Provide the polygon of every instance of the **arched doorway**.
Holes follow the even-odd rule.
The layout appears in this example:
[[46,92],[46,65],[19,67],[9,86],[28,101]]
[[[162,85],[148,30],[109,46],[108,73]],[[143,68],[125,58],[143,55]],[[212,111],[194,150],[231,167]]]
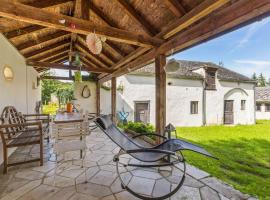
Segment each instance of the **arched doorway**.
[[235,124],[239,122],[241,120],[237,119],[240,118],[242,113],[240,113],[240,111],[244,111],[245,109],[247,97],[248,95],[246,91],[240,88],[236,88],[229,90],[224,96],[224,124]]

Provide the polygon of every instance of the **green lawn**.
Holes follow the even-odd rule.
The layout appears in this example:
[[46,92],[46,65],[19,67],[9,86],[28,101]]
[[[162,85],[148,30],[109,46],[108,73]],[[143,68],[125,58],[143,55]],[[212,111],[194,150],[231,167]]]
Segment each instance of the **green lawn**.
[[177,128],[178,133],[178,137],[194,142],[205,148],[214,155],[220,159],[218,160],[213,160],[197,154],[189,152],[184,153],[189,163],[208,172],[212,175],[219,178],[232,185],[237,189],[245,193],[248,193],[261,199],[270,199],[270,121],[258,121],[256,125],[242,126],[233,126],[235,127],[223,126],[195,127],[189,128]]

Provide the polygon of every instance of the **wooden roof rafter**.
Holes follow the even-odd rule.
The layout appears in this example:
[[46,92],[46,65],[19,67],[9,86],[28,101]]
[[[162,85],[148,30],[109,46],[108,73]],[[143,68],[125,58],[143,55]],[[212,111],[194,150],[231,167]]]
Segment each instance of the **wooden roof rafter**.
[[59,42],[57,42],[51,45],[47,46],[44,47],[37,50],[34,50],[28,53],[23,53],[23,56],[26,58],[31,58],[37,56],[37,55],[52,51],[52,50],[60,48],[65,46],[69,46],[70,42],[69,38],[64,40]]
[[[162,40],[144,35],[142,35],[120,29],[104,26],[98,26],[93,24],[89,21],[63,15],[53,13],[33,7],[29,6],[16,2],[11,2],[7,0],[0,0],[1,5],[0,10],[0,16],[20,21],[39,25],[58,29],[74,33],[86,35],[95,31],[97,35],[105,36],[108,39],[120,42],[149,47],[150,46],[157,46],[161,44]],[[76,28],[69,26],[59,23],[60,20],[65,20],[65,24],[75,24]]]
[[69,47],[67,46],[62,46],[64,47],[57,49],[59,48],[50,51],[47,53],[39,55],[41,54],[37,54],[40,56],[36,56],[32,59],[38,60],[42,60],[44,59],[53,57],[60,54],[64,52],[69,52]]
[[95,65],[102,68],[109,68],[109,65],[106,64],[96,57],[95,55],[91,54],[87,48],[88,47],[86,47],[79,43],[76,43],[75,46],[76,50],[77,49],[86,55],[92,62]]
[[38,45],[51,41],[55,40],[59,38],[63,38],[65,36],[69,35],[70,33],[63,31],[58,31],[54,33],[40,38],[40,37],[35,38],[35,40],[29,41],[26,42],[15,47],[19,50],[19,51],[36,46],[37,45]]
[[32,33],[40,31],[44,29],[46,29],[46,27],[44,27],[37,25],[33,25],[25,27],[19,29],[8,32],[5,32],[3,33],[7,39],[12,39],[26,35]]
[[56,56],[49,58],[43,59],[42,62],[50,62],[54,61],[55,63],[55,60],[62,59],[60,58],[68,57],[68,53],[66,52],[64,52]]

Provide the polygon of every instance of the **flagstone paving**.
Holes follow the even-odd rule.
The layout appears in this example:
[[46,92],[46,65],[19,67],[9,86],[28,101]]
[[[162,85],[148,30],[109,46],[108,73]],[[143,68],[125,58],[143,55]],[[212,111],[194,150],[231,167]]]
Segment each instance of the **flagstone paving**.
[[[44,159],[45,163],[44,166],[38,166],[38,163],[31,163],[10,168],[7,175],[0,175],[0,200],[99,200],[133,200],[137,199],[129,193],[121,188],[120,180],[117,176],[115,165],[113,161],[113,156],[118,153],[119,149],[105,134],[98,130],[92,132],[87,138],[88,150],[83,164],[83,168],[80,167],[81,161],[66,162],[61,164],[56,168],[56,164],[55,159],[52,153],[52,144],[45,144]],[[187,165],[187,175],[184,184],[177,193],[170,198],[172,200],[240,200],[244,199],[249,200],[253,198],[234,189],[230,186],[202,171],[192,166]],[[183,166],[180,163],[176,168],[164,169],[160,171],[153,169],[129,168],[121,167],[120,171],[125,183],[137,192],[147,195],[159,196],[164,194],[176,186],[182,175]],[[10,161],[26,160],[29,156],[34,157],[38,156],[38,147],[28,147],[18,148],[10,157]],[[122,162],[133,163],[137,161],[126,155],[121,158]],[[66,157],[79,157],[76,151]]]

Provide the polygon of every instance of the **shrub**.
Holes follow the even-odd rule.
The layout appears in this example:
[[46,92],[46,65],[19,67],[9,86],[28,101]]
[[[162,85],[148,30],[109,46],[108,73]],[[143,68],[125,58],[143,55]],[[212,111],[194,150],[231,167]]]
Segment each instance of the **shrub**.
[[[137,133],[144,133],[149,134],[154,133],[155,128],[154,127],[154,126],[148,123],[149,124],[145,124],[141,122],[134,122],[130,121],[126,124],[118,124],[119,127],[125,130],[131,130]],[[153,136],[149,136],[150,138],[155,139]]]

